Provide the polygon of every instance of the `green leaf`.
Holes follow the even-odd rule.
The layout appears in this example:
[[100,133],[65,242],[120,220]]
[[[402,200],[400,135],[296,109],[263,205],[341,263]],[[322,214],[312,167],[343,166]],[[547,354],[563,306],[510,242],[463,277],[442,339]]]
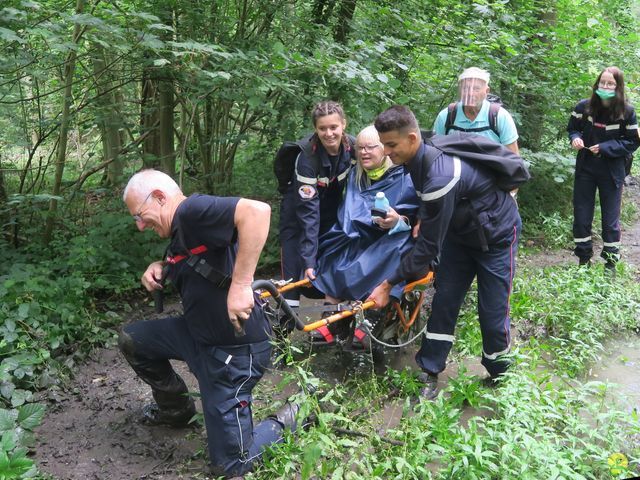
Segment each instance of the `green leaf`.
[[20,319],[26,319],[28,316],[29,312],[30,304],[24,303],[18,306],[18,315]]
[[170,61],[166,59],[162,58],[158,59],[156,59],[153,61],[153,65],[157,67],[161,67],[171,63],[170,62]]
[[17,420],[19,425],[28,430],[33,430],[37,426],[41,424],[45,411],[45,406],[37,403],[30,403],[19,408]]
[[174,28],[168,25],[167,25],[160,23],[155,23],[148,25],[148,27],[146,28],[152,29],[169,31],[173,32]]
[[9,451],[13,450],[16,446],[16,434],[14,430],[8,430],[3,433],[0,442],[1,449],[5,451]]
[[13,407],[18,407],[26,403],[27,399],[32,396],[31,392],[24,390],[20,389],[16,389],[13,393],[11,399],[11,403]]
[[11,382],[8,381],[4,381],[0,383],[0,396],[1,394],[3,398],[10,399],[15,389],[15,385]]
[[5,28],[0,27],[0,38],[1,38],[7,41],[16,41],[21,44],[25,44],[27,42],[19,36],[13,31]]
[[17,410],[12,410],[0,409],[0,432],[5,432],[3,431],[11,430],[15,427],[18,414]]
[[384,83],[387,83],[389,79],[388,79],[387,75],[380,73],[378,74],[376,74],[376,78],[380,81]]
[[206,70],[202,70],[203,73],[208,76],[212,78],[222,78],[226,80],[230,80],[231,79],[231,75],[227,72],[222,71],[212,72]]

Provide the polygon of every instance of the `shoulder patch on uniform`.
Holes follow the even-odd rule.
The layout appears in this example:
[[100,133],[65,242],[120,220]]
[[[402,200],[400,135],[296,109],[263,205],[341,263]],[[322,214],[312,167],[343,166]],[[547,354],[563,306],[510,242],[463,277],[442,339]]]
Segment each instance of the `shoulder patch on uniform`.
[[303,185],[299,187],[298,192],[300,197],[304,200],[308,200],[314,198],[317,192],[315,187],[311,185]]

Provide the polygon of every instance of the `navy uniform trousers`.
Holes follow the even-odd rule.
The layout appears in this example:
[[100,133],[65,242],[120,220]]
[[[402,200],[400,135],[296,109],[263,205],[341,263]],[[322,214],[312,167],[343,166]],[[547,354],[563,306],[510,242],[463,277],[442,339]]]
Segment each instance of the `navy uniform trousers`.
[[436,292],[433,299],[432,310],[420,349],[416,355],[416,362],[422,369],[434,374],[438,374],[445,369],[446,361],[454,340],[455,327],[461,306],[473,280],[477,275],[478,301],[478,312],[483,344],[482,363],[492,377],[505,372],[509,365],[501,356],[509,351],[510,335],[509,302],[515,266],[515,261],[521,225],[519,220],[509,237],[495,245],[489,245],[487,252],[460,244],[445,238],[442,249],[440,263],[436,272]]
[[596,189],[598,190],[601,208],[603,249],[601,256],[606,260],[613,263],[617,262],[620,257],[619,251],[621,236],[620,222],[619,222],[623,188],[613,180],[608,164],[603,160],[585,165],[576,170],[573,195],[574,216],[573,231],[575,246],[574,254],[585,261],[593,256],[592,228],[595,206]]
[[[281,279],[286,280],[292,279],[295,282],[302,278],[304,269],[303,261],[300,252],[300,242],[302,231],[302,227],[299,222],[295,212],[295,204],[296,200],[292,188],[284,194],[281,202],[280,215],[280,229],[279,236],[281,247]],[[299,307],[300,292],[298,288],[284,293],[283,295],[291,307]]]
[[153,395],[161,410],[173,411],[186,408],[190,401],[186,395],[187,387],[171,366],[169,359],[184,360],[198,380],[207,434],[209,455],[213,471],[218,475],[235,476],[248,472],[252,468],[252,464],[261,454],[264,447],[282,440],[282,424],[269,417],[254,428],[251,405],[252,401],[251,392],[270,364],[271,345],[268,340],[247,345],[214,346],[195,342],[188,330],[183,317],[171,317],[163,319],[137,322],[124,327],[123,332],[131,337],[131,351],[124,351],[125,357],[142,380],[151,386]]
[[[304,278],[304,274],[305,268],[303,258],[301,257],[300,246],[304,227],[297,217],[295,207],[296,198],[293,190],[289,190],[284,194],[281,202],[280,215],[279,237],[281,246],[281,279],[286,280],[292,279],[295,282]],[[283,296],[291,307],[297,308],[300,304],[301,289],[304,292],[305,297],[319,299],[324,298],[323,294],[315,289],[310,287],[301,288],[303,289],[298,288],[285,292]],[[332,218],[331,221],[320,223],[318,237],[329,230],[335,222]]]

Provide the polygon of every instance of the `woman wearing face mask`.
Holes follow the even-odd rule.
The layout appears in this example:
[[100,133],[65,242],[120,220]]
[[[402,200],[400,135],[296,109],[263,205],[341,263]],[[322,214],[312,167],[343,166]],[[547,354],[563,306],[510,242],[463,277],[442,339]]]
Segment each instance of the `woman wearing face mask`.
[[[397,270],[401,257],[413,244],[410,227],[418,208],[418,201],[412,181],[402,167],[394,165],[385,154],[375,126],[368,126],[358,134],[355,147],[358,166],[350,173],[343,203],[338,210],[337,223],[319,239],[317,277],[313,282],[314,287],[325,294],[327,303],[337,303],[342,300],[364,300],[378,283]],[[347,325],[349,321],[341,321],[313,332],[312,341],[318,344],[331,344],[335,342],[334,335]],[[384,218],[371,214],[377,192],[383,192],[390,204]],[[356,329],[352,345],[362,349],[365,344],[364,334]],[[397,285],[393,293],[398,298],[404,285]]]
[[572,148],[578,151],[576,163],[573,200],[574,210],[573,232],[575,245],[574,254],[579,257],[579,265],[589,265],[593,255],[592,230],[596,189],[598,190],[602,215],[602,229],[603,249],[601,255],[604,259],[606,268],[613,269],[620,258],[619,250],[621,235],[619,221],[623,186],[625,175],[625,160],[639,147],[638,127],[634,109],[625,99],[623,71],[612,66],[604,69],[598,76],[592,88],[593,92],[590,99],[581,100],[572,111],[567,128]]

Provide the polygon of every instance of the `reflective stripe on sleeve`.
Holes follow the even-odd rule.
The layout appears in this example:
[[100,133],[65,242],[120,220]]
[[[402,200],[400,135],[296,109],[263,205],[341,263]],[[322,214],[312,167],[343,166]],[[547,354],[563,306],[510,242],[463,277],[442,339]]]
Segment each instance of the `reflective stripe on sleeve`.
[[342,181],[349,173],[351,169],[351,164],[344,172],[337,176],[337,178],[338,182]]
[[612,125],[608,125],[604,128],[607,130],[619,130],[620,126],[619,124],[614,124]]
[[627,125],[625,128],[628,130],[637,130],[638,128],[638,124],[633,124],[635,125]]
[[583,118],[583,114],[581,113],[577,113],[576,111],[572,111],[571,115],[576,118],[581,119]]
[[449,183],[442,188],[433,192],[425,193],[417,192],[421,199],[426,202],[435,200],[444,196],[457,184],[460,179],[461,171],[461,162],[459,157],[452,156],[454,168],[453,178],[449,182]]
[[307,177],[303,176],[298,173],[298,163],[300,156],[302,153],[301,151],[296,158],[295,166],[295,170],[296,178],[298,182],[311,185],[315,185],[318,183],[318,179],[310,177]]

